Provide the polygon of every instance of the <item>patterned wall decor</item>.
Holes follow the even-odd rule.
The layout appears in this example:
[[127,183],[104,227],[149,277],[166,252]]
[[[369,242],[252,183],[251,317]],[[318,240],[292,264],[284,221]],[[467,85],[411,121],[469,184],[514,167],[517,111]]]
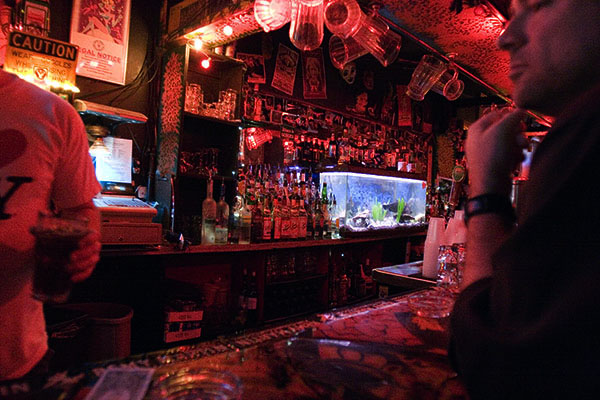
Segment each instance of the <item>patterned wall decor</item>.
[[165,54],[163,64],[160,100],[159,118],[157,174],[160,178],[175,175],[177,171],[177,163],[181,122],[183,113],[185,45]]
[[502,22],[483,5],[470,8],[465,8],[458,14],[450,10],[450,0],[384,0],[385,8],[382,13],[426,42],[441,50],[444,54],[457,53],[455,61],[507,96],[512,91],[512,85],[508,78],[509,66],[508,54],[497,49],[496,41],[503,28]]

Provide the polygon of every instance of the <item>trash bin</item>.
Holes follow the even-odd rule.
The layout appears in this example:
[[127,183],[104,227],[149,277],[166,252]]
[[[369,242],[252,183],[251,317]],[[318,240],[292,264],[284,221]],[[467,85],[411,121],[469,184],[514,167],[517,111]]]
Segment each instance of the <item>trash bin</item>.
[[97,361],[120,358],[126,357],[130,355],[131,347],[131,319],[133,315],[133,309],[127,305],[108,303],[74,303],[61,306],[66,309],[78,311],[87,315],[86,328],[84,332],[85,357],[85,361]]
[[48,337],[48,345],[54,352],[51,362],[51,368],[54,370],[65,370],[73,366],[79,365],[86,360],[86,343],[85,332],[88,316],[85,312],[78,310],[45,305],[44,312]]

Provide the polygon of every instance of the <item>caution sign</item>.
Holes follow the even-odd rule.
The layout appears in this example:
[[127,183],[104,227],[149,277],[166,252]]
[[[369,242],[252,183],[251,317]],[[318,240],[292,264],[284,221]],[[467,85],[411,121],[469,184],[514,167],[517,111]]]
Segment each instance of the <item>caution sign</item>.
[[4,66],[5,70],[16,74],[24,79],[52,86],[74,87],[76,82],[76,71],[78,52],[77,47],[65,42],[33,35],[19,31],[14,31],[9,34]]

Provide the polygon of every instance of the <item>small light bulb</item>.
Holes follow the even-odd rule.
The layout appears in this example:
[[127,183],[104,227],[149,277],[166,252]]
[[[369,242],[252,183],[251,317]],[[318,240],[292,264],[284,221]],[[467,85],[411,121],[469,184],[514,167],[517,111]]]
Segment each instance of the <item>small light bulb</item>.
[[233,33],[233,28],[229,25],[225,25],[223,28],[223,33],[227,36],[231,36]]
[[210,66],[210,59],[206,58],[208,59],[205,59],[201,61],[201,65],[204,69],[208,69]]
[[203,43],[202,39],[198,38],[194,38],[192,41],[192,45],[195,50],[200,50],[202,49]]

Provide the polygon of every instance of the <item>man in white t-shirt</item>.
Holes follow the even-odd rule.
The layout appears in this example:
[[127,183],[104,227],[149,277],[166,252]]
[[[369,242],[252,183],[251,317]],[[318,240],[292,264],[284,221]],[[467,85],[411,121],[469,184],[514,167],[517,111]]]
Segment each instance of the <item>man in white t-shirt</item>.
[[27,375],[32,369],[39,370],[39,364],[48,351],[47,339],[42,303],[31,296],[34,238],[30,231],[40,211],[48,211],[51,205],[64,216],[87,218],[92,232],[81,240],[78,249],[71,254],[71,261],[68,267],[73,282],[84,280],[91,274],[98,259],[100,250],[99,215],[92,200],[100,189],[88,151],[88,144],[83,122],[72,106],[52,93],[47,92],[0,69],[0,381],[20,378]]

